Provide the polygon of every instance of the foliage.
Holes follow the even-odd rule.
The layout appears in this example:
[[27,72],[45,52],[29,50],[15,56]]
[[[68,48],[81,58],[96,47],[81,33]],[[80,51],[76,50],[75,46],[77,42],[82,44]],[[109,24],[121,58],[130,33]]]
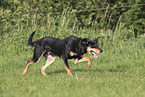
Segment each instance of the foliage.
[[[27,27],[36,25],[39,26],[44,26],[42,25],[51,26],[54,22],[56,26],[60,26],[60,20],[65,17],[69,23],[68,22],[64,22],[64,23],[68,23],[66,27],[74,29],[77,28],[90,28],[95,29],[98,31],[102,29],[108,30],[109,29],[114,29],[121,15],[122,18],[120,22],[124,23],[124,27],[128,28],[133,30],[135,34],[143,34],[145,31],[144,29],[145,25],[145,18],[144,20],[145,14],[145,6],[135,6],[122,8],[114,9],[109,8],[111,7],[124,6],[140,4],[145,4],[144,0],[134,0],[132,1],[120,0],[114,1],[116,0],[92,0],[90,1],[86,0],[80,1],[82,0],[68,0],[70,1],[64,0],[29,0],[31,1],[25,0],[3,0],[0,4],[0,11],[1,11],[0,15],[2,18],[0,19],[1,23],[1,26],[0,24],[2,35],[4,30],[11,30],[10,26],[13,25],[13,27],[17,27],[21,25],[21,27]],[[108,8],[105,10],[98,10],[82,12],[66,13],[65,12],[76,11],[93,9],[97,9],[95,8]],[[63,12],[62,14],[47,14],[50,13],[55,13],[57,12]]]

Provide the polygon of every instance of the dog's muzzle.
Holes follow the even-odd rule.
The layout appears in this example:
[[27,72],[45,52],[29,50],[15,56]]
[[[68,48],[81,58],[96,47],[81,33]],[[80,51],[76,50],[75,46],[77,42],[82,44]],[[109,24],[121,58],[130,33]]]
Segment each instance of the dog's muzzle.
[[104,51],[101,49],[100,52],[101,53]]
[[93,56],[96,60],[98,58],[97,53],[102,53],[103,51],[104,50],[97,48],[93,48],[89,47],[88,46],[87,51],[89,54],[93,55]]

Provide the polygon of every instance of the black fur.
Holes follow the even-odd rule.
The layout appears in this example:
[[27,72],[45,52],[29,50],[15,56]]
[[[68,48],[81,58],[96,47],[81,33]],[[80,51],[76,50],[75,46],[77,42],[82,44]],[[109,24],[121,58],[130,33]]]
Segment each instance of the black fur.
[[[64,39],[55,38],[49,37],[43,37],[43,38],[38,40],[34,42],[32,42],[33,35],[35,34],[35,30],[30,36],[28,40],[29,45],[34,46],[35,46],[34,51],[33,57],[31,61],[35,62],[34,63],[38,62],[42,55],[43,56],[47,56],[48,54],[58,56],[62,58],[66,67],[69,69],[68,59],[73,59],[71,58],[77,59],[81,59],[84,54],[87,53],[87,49],[88,47],[95,48],[99,49],[100,51],[101,53],[102,51],[103,50],[98,47],[98,38],[94,39],[95,40],[90,40],[87,38],[79,38],[72,35]],[[73,52],[74,54],[75,55],[70,55],[70,52]]]

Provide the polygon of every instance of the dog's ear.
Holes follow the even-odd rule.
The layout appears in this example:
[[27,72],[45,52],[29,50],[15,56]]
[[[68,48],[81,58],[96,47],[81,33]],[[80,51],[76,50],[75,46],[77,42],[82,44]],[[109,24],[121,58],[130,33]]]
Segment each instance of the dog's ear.
[[88,38],[84,38],[83,40],[82,38],[82,43],[86,45],[88,44],[88,40],[90,40]]
[[99,37],[93,40],[96,41],[98,44],[98,39],[102,37]]

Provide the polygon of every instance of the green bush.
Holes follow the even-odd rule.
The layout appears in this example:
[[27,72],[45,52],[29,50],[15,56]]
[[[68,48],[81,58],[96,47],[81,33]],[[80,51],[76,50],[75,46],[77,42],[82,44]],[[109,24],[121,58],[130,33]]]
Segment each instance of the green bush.
[[[71,1],[61,0],[33,0],[27,1],[29,0],[10,0],[5,0],[1,2],[0,3],[0,11],[1,11],[0,15],[2,18],[0,19],[1,23],[0,26],[2,34],[4,30],[10,30],[10,24],[14,27],[20,27],[18,26],[24,27],[28,27],[36,25],[39,26],[50,26],[53,24],[57,25],[55,26],[60,26],[65,25],[66,22],[67,24],[68,25],[64,27],[66,28],[70,28],[74,29],[81,28],[90,28],[95,29],[98,31],[102,29],[106,30],[111,29],[115,29],[120,17],[122,17],[121,20],[125,27],[130,29],[133,30],[135,35],[143,34],[145,31],[144,29],[145,25],[145,21],[144,16],[145,18],[145,13],[144,8],[145,10],[145,5],[140,6],[136,6],[120,8],[113,9],[110,7],[126,6],[130,5],[143,4],[145,3],[143,0],[135,0],[131,1],[121,0],[114,1],[100,0],[92,0],[90,1],[86,0],[80,1],[82,0],[69,0]],[[81,10],[85,10],[96,9],[99,8],[107,8],[103,10],[85,11],[81,12]],[[64,16],[65,17],[67,21],[62,24],[61,23],[62,17],[64,20]],[[70,12],[72,11],[78,11],[80,12],[67,13],[65,12]],[[50,13],[57,13],[55,14],[48,14]]]

